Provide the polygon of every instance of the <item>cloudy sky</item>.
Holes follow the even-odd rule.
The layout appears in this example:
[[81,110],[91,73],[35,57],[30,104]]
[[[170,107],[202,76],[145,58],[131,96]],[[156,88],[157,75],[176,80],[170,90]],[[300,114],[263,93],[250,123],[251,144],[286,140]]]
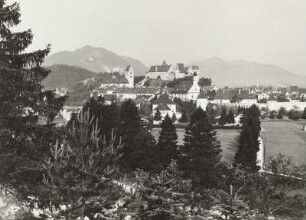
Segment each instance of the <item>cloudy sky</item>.
[[35,35],[33,49],[41,48],[48,43],[52,43],[52,53],[63,50],[72,50],[87,45],[103,47],[120,54],[137,58],[147,64],[160,63],[163,58],[169,62],[189,62],[202,60],[212,57],[218,57],[231,60],[242,59],[263,63],[274,64],[299,74],[306,75],[306,0],[300,0],[85,0],[18,0],[20,4],[23,22],[20,28],[31,28]]

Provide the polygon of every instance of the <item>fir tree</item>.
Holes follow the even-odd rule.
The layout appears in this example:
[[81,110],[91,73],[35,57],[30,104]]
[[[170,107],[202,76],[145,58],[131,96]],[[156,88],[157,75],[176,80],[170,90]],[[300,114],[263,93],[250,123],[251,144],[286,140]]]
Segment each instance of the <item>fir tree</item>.
[[219,125],[223,126],[224,125],[227,123],[227,113],[225,107],[223,107],[222,110],[221,115],[219,121]]
[[2,126],[8,126],[13,129],[21,128],[25,121],[32,124],[37,121],[37,114],[41,108],[42,80],[48,76],[49,72],[50,71],[40,66],[44,59],[48,54],[50,50],[49,46],[45,49],[27,53],[23,52],[26,49],[31,45],[33,37],[31,30],[28,30],[20,32],[13,32],[10,28],[19,24],[20,22],[20,11],[19,6],[16,2],[11,5],[6,5],[6,1],[0,0],[0,72],[1,70],[0,79],[0,107]]
[[260,119],[259,121],[260,112],[256,105],[252,105],[251,108],[246,110],[244,115],[242,119],[242,130],[239,137],[238,149],[235,156],[235,164],[240,165],[247,170],[251,172],[257,172],[259,168],[258,169],[257,162],[257,153],[259,150],[259,140],[258,140],[260,132]]
[[207,106],[206,111],[208,115],[208,119],[211,124],[215,124],[216,122],[216,117],[215,119],[216,114],[215,111],[213,107],[209,108],[211,107]]
[[[93,220],[95,213],[100,213],[103,208],[108,208],[112,202],[115,203],[119,195],[120,190],[119,186],[114,185],[113,180],[113,176],[118,169],[118,160],[120,157],[118,150],[122,147],[121,143],[116,144],[114,135],[108,145],[99,134],[97,122],[89,118],[89,112],[81,112],[77,119],[78,123],[74,125],[68,139],[64,142],[60,144],[58,143],[53,146],[50,153],[50,157],[46,159],[43,165],[44,177],[44,183],[47,188],[47,192],[45,196],[45,200],[49,201],[49,205],[56,208],[59,212],[52,218],[59,219],[65,217],[65,219],[85,219],[86,216]],[[59,205],[67,205],[65,210],[59,208]]]
[[183,110],[181,118],[178,120],[182,123],[187,123],[188,122],[188,118],[185,110],[184,112]]
[[132,156],[135,151],[136,142],[135,138],[142,127],[141,124],[141,118],[140,118],[138,110],[135,103],[131,100],[130,99],[128,100],[123,102],[120,109],[119,115],[118,132],[121,137],[124,144],[124,146],[122,149],[121,168],[126,169],[132,169],[132,160],[133,160]]
[[[49,45],[44,49],[31,52],[23,52],[31,45],[33,37],[31,30],[21,31],[14,32],[15,28],[21,21],[19,5],[15,3],[8,5],[5,0],[0,0],[0,123],[1,127],[0,132],[0,161],[1,173],[0,177],[1,185],[8,187],[14,187],[14,190],[21,196],[27,199],[29,195],[36,196],[40,191],[40,185],[42,178],[41,171],[38,167],[38,165],[49,151],[51,143],[54,143],[56,139],[61,139],[64,132],[55,128],[52,124],[53,119],[61,108],[65,98],[57,98],[51,91],[42,91],[43,86],[40,84],[48,75],[50,71],[42,67],[41,65],[51,49]],[[39,115],[44,116],[47,120],[47,125],[43,125],[37,124]]]
[[158,166],[158,160],[156,152],[156,141],[155,139],[149,131],[145,129],[143,129],[136,135],[135,140],[135,145],[133,151],[131,155],[130,164],[132,170],[134,170],[141,169],[147,172],[154,172],[154,173],[159,171],[163,168],[162,166]]
[[185,131],[184,144],[181,154],[180,163],[181,168],[185,171],[186,175],[190,176],[193,180],[195,186],[199,185],[207,187],[215,187],[217,183],[217,175],[216,175],[220,161],[220,157],[221,150],[219,141],[217,139],[216,132],[211,125],[208,120],[206,113],[199,107],[191,116],[190,122]]
[[176,129],[173,123],[168,114],[167,114],[161,124],[161,130],[158,141],[157,148],[157,155],[158,159],[164,168],[166,168],[170,163],[172,159],[176,160],[178,155],[177,148],[177,139],[178,137],[176,133]]
[[41,99],[44,104],[42,105],[41,106],[39,110],[39,115],[45,117],[46,119],[46,123],[47,125],[51,125],[58,113],[62,108],[64,103],[67,99],[67,96],[56,97],[55,93],[52,91],[45,91],[41,93]]
[[160,121],[162,118],[161,113],[158,108],[154,116],[154,120],[156,121]]
[[176,114],[174,113],[171,118],[171,119],[174,124],[177,120]]
[[232,109],[231,108],[227,116],[227,123],[230,124],[235,124],[235,116]]
[[306,108],[305,106],[302,117],[304,119],[306,119]]
[[111,103],[111,105],[106,105],[105,101],[103,97],[100,96],[96,98],[91,98],[85,103],[83,107],[83,111],[88,111],[90,115],[91,118],[98,121],[98,126],[100,133],[106,140],[107,143],[110,139],[114,130],[116,130],[118,123],[118,112],[119,110],[117,104],[114,102]]

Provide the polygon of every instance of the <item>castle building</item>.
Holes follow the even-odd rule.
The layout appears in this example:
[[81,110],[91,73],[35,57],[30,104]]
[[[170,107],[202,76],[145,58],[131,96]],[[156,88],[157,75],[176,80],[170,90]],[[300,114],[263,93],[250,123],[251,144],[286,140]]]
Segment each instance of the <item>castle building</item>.
[[192,66],[185,67],[183,63],[178,63],[175,65],[168,65],[164,60],[161,65],[157,65],[151,66],[149,70],[146,75],[146,78],[155,79],[159,79],[169,81],[173,81],[174,79],[178,79],[183,78],[187,76],[192,76],[195,72],[198,76],[199,74],[199,67],[197,66],[192,65]]
[[170,65],[168,65],[164,60],[163,63],[161,65],[157,65],[151,66],[149,70],[146,75],[146,78],[155,79],[168,80],[170,81],[175,79],[175,70],[174,66]]

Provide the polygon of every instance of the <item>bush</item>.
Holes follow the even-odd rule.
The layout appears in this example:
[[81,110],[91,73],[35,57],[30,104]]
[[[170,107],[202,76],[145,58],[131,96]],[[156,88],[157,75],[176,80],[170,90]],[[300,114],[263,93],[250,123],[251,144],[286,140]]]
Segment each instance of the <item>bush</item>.
[[271,119],[275,119],[277,116],[277,112],[273,110],[273,111],[270,112],[269,118]]
[[288,113],[288,117],[293,120],[297,120],[301,119],[302,114],[298,111],[296,110],[292,110]]

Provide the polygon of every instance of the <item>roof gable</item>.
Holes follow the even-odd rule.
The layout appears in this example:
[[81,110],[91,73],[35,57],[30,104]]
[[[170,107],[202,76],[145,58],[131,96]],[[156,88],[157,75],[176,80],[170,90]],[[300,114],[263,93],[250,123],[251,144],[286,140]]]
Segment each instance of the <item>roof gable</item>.
[[171,104],[175,104],[169,97],[167,94],[163,94],[157,98],[154,102],[154,104],[158,104],[156,105],[162,104],[166,104],[164,105]]
[[159,105],[155,107],[155,111],[156,110],[164,111],[162,110],[167,111],[172,110],[165,104],[160,103]]

